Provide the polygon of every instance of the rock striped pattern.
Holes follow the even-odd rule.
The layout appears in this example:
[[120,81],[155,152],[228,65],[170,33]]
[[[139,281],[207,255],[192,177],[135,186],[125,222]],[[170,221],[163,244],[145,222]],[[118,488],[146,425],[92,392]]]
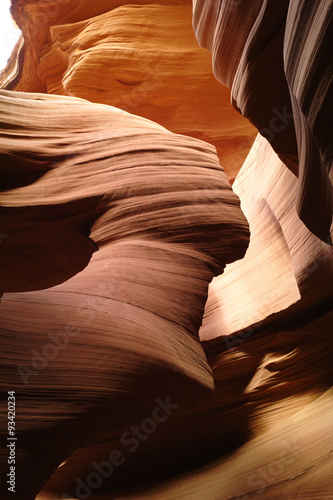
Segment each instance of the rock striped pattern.
[[212,393],[214,386],[212,373],[198,339],[209,283],[214,276],[222,272],[226,263],[243,257],[248,244],[249,233],[246,219],[218,161],[214,147],[195,139],[173,134],[157,124],[114,108],[73,98],[1,91],[1,160],[4,184],[2,195],[1,226],[5,234],[0,247],[3,297],[1,307],[3,388],[16,390],[18,395],[17,424],[20,440],[17,458],[18,498],[32,499],[57,466],[78,447],[152,412],[156,398],[169,398],[182,407],[191,406]]
[[233,105],[256,126],[260,133],[268,140],[284,162],[298,176],[297,210],[301,219],[315,235],[326,241],[332,221],[333,200],[332,185],[329,178],[333,152],[331,107],[333,103],[332,58],[326,57],[332,42],[333,1],[319,0],[309,3],[303,0],[285,0],[278,2],[267,0],[236,1],[230,0],[196,0],[194,4],[193,25],[199,43],[212,52],[214,73],[219,81],[230,88]]
[[212,143],[216,148],[222,165],[229,179],[234,179],[253,142],[256,132],[253,126],[230,106],[230,91],[219,85],[212,72],[210,54],[198,46],[191,24],[192,0],[136,0],[129,2],[125,0],[100,0],[93,6],[90,0],[50,0],[46,2],[31,2],[27,0],[12,0],[13,17],[22,30],[24,45],[20,56],[0,78],[0,84],[9,90],[65,95],[83,98],[93,102],[108,104],[155,121],[175,133],[185,134]]

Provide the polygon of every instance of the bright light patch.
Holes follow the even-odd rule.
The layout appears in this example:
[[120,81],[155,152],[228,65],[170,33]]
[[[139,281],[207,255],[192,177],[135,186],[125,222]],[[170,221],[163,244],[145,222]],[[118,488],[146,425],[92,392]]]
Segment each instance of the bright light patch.
[[9,7],[10,9],[10,0],[0,0],[0,71],[5,67],[15,45],[20,36],[21,32],[18,28],[16,28],[10,14]]

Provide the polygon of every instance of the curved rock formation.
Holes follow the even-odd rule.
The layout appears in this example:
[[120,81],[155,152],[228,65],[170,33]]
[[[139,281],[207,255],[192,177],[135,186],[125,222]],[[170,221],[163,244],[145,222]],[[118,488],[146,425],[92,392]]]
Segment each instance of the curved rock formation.
[[[332,71],[333,67],[331,59],[326,56],[332,43],[333,23],[333,11],[332,2],[319,0],[312,2],[311,6],[302,0],[277,2],[266,0],[254,0],[250,2],[221,0],[194,0],[193,22],[198,42],[212,52],[214,73],[219,81],[230,88],[233,104],[245,116],[249,118],[281,157],[285,164],[295,172],[299,179],[297,199],[297,210],[301,219],[311,231],[325,241],[332,223],[333,200],[332,187],[329,177],[333,155],[332,136],[332,117],[330,111],[333,101]],[[239,24],[240,19],[247,20]]]
[[194,2],[193,25],[200,43],[211,51],[216,78],[230,87],[232,104],[260,130],[233,186],[250,227],[250,244],[243,258],[248,241],[248,226],[217,159],[213,145],[167,131],[180,132],[213,143],[230,179],[238,172],[240,159],[253,143],[253,127],[231,108],[229,92],[212,79],[209,53],[197,47],[191,28],[191,3],[186,0],[161,1],[139,0],[129,5],[123,0],[91,2],[84,0],[13,0],[13,14],[24,35],[1,79],[7,91],[0,91],[2,192],[1,230],[2,298],[3,380],[6,390],[17,389],[17,472],[18,498],[58,499],[63,498],[184,498],[200,500],[326,498],[332,497],[332,346],[333,252],[328,231],[331,221],[331,60],[328,55],[331,34],[332,1],[210,0]]
[[[262,326],[264,321],[271,322],[274,314],[284,311],[290,315],[290,319],[320,314],[331,303],[333,296],[333,247],[312,234],[299,218],[296,207],[298,180],[279,158],[266,139],[259,134],[234,184],[233,188],[242,201],[242,208],[249,222],[251,235],[249,248],[243,260],[229,265],[223,275],[214,279],[211,285],[203,326],[200,331],[201,340],[207,340],[236,333],[236,343],[252,334],[254,324]],[[293,306],[292,313],[288,312],[289,306]]]
[[157,1],[111,1],[95,2],[94,7],[89,0],[53,0],[46,3],[14,0],[12,4],[12,12],[24,36],[24,52],[18,61],[16,71],[12,68],[10,72],[18,75],[11,84],[4,78],[7,89],[30,92],[44,92],[78,97],[117,107],[155,121],[174,132],[189,135],[214,144],[229,179],[234,179],[255,137],[255,129],[229,106],[230,96],[228,89],[221,87],[212,75],[210,54],[198,46],[191,24],[191,0]]
[[[114,108],[73,98],[0,91],[2,124],[1,163],[5,169],[6,191],[2,192],[2,227],[6,233],[1,245],[2,292],[27,292],[5,294],[1,305],[3,354],[8,364],[2,384],[13,387],[19,395],[17,422],[20,438],[17,473],[19,478],[18,494],[27,499],[37,492],[53,471],[77,447],[123,426],[154,410],[154,399],[169,398],[182,407],[195,404],[214,389],[213,377],[197,338],[209,285],[213,276],[222,272],[225,264],[244,256],[248,241],[247,222],[220,166],[213,147],[195,139],[173,134],[157,124]],[[59,285],[40,292],[32,291],[55,285]],[[14,349],[15,365],[9,360]],[[21,312],[15,321],[15,310]]]

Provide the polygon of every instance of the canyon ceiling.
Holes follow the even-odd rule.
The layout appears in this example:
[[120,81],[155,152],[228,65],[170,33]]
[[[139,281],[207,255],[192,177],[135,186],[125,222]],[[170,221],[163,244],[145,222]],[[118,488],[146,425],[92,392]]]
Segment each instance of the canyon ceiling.
[[[332,84],[333,6],[332,0],[136,0],[12,0],[11,14],[23,33],[0,77],[0,142],[1,196],[0,225],[2,417],[0,457],[2,461],[2,499],[12,498],[11,483],[15,484],[15,497],[22,500],[59,498],[240,500],[251,499],[328,499],[333,496],[332,431],[333,412],[332,383],[333,260],[332,229],[333,88]],[[7,391],[15,391],[15,426],[7,424]],[[10,470],[10,453],[16,457]]]

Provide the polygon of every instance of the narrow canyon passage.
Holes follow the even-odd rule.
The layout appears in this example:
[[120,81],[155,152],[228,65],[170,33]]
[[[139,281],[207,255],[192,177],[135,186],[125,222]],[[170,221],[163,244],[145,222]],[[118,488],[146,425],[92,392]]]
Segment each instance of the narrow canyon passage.
[[1,385],[1,499],[147,499],[232,500],[328,499],[333,496],[332,306],[333,302],[332,194],[332,27],[333,5],[332,0],[248,0],[133,0],[11,0],[11,14],[22,34],[0,75],[0,279]]

